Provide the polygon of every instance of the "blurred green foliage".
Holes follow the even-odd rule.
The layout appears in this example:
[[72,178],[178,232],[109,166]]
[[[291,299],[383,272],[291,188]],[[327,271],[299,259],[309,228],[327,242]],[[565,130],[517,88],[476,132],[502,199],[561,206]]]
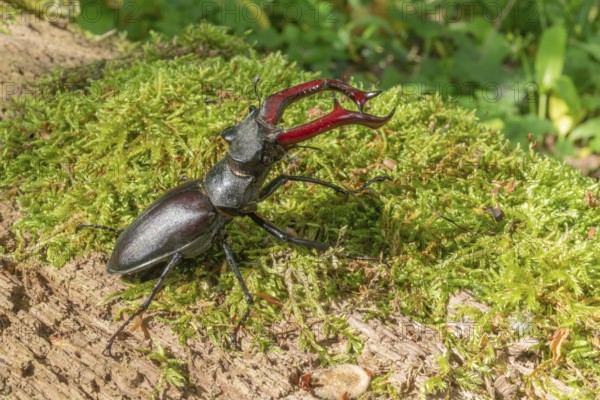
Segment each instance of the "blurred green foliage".
[[247,34],[260,51],[280,50],[306,69],[320,71],[326,76],[376,83],[383,89],[402,83],[404,92],[417,93],[437,93],[476,111],[486,126],[502,130],[513,143],[526,143],[529,138],[537,139],[550,134],[557,139],[555,149],[560,155],[573,155],[578,147],[581,155],[591,151],[600,152],[600,80],[597,73],[600,61],[599,2],[595,0],[497,0],[493,1],[461,0],[415,1],[363,0],[331,1],[309,0],[106,0],[102,1],[82,0],[78,23],[97,34],[112,29],[125,30],[131,40],[145,40],[152,29],[173,36],[187,25],[205,20],[230,27],[237,34]]

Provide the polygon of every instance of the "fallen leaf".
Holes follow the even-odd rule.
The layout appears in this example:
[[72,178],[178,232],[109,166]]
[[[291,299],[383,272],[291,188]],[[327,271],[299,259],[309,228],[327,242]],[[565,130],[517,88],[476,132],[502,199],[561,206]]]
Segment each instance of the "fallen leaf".
[[273,296],[265,292],[257,292],[252,294],[254,295],[254,296],[266,301],[280,308],[284,307],[283,306],[282,302]]
[[596,333],[594,336],[594,338],[592,340],[592,347],[597,350],[600,351],[600,333]]
[[314,107],[309,109],[308,109],[306,113],[309,118],[319,117],[319,116],[323,115],[323,110],[319,107]]
[[504,188],[506,193],[511,193],[515,190],[516,186],[516,182],[512,181],[514,182],[508,182]]
[[597,232],[597,228],[595,227],[590,227],[587,233],[587,239],[590,240],[594,238],[596,236]]
[[383,165],[387,168],[391,170],[393,170],[396,166],[396,161],[392,159],[386,159],[384,160],[383,161]]
[[311,378],[311,374],[309,373],[307,374],[301,375],[298,379],[298,386],[303,389],[309,391],[311,391],[310,384]]
[[595,193],[589,191],[584,194],[584,203],[586,207],[591,208],[595,208],[599,206],[598,198]]
[[133,321],[130,328],[129,329],[130,334],[139,328],[141,330],[144,335],[145,339],[149,339],[152,337],[151,336],[148,329],[146,324],[144,323],[143,318],[144,313],[142,311],[142,313],[136,316]]
[[484,333],[481,338],[479,346],[482,350],[486,348],[488,343],[489,339],[488,335]]
[[495,314],[490,323],[492,332],[495,333],[498,331],[501,324],[504,318],[504,317],[503,313],[502,313]]
[[565,340],[569,337],[570,333],[570,329],[561,327],[555,331],[550,340],[550,347],[552,355],[552,363],[555,364],[560,360],[562,353],[562,346]]

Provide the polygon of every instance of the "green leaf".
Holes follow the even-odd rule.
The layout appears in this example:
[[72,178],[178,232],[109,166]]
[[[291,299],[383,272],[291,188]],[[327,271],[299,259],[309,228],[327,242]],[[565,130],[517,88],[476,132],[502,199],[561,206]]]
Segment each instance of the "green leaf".
[[576,148],[573,142],[573,141],[566,139],[559,139],[556,143],[556,147],[555,147],[558,154],[559,154],[563,157],[568,156],[573,156],[575,153]]
[[585,122],[573,130],[570,136],[572,140],[587,139],[598,136],[600,136],[600,117],[596,117]]
[[545,93],[553,87],[562,73],[563,68],[567,34],[566,29],[561,25],[556,25],[551,28],[543,32],[540,42],[535,61],[536,78],[541,93]]
[[600,135],[597,136],[596,136],[590,141],[589,145],[592,150],[596,153],[600,153]]
[[515,116],[509,116],[505,121],[505,127],[503,131],[508,139],[515,144],[520,143],[525,149],[528,144],[528,140],[527,139],[530,132],[535,139],[539,139],[549,133],[554,131],[554,126],[548,119],[540,119],[533,115]]
[[582,107],[581,100],[578,93],[576,88],[572,80],[569,76],[564,75],[559,77],[555,84],[554,93],[566,103],[568,107],[569,111],[569,115],[573,116],[574,118],[578,118],[582,111]]
[[575,43],[576,45],[584,50],[598,61],[600,61],[600,44],[596,40],[600,40],[600,34],[595,37],[596,38],[592,38],[587,42],[577,42]]

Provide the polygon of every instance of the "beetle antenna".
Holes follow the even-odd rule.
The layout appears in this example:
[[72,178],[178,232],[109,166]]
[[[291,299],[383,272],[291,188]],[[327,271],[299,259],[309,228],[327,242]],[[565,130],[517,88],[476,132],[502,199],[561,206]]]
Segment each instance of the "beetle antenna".
[[313,146],[303,145],[299,145],[295,144],[293,148],[302,148],[307,149],[316,150],[320,151],[321,149],[317,147]]
[[260,79],[260,75],[257,75],[254,79],[254,94],[258,102],[258,106],[260,109],[261,105],[261,99],[258,93],[258,83]]
[[[297,149],[310,149],[320,151],[321,149],[317,147],[305,145],[299,145],[295,144],[288,150]],[[297,160],[298,156],[296,155],[297,153],[293,156],[290,156],[287,152],[285,155],[285,160],[289,163],[295,163]]]

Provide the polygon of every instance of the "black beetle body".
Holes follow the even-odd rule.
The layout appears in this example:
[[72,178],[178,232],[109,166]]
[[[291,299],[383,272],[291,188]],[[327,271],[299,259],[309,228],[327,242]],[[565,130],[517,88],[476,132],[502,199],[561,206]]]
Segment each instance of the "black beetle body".
[[120,235],[108,264],[108,272],[115,274],[124,274],[142,271],[171,258],[175,253],[179,252],[186,258],[192,258],[206,251],[211,245],[215,236],[220,233],[228,218],[219,214],[211,203],[209,198],[201,189],[201,181],[195,180],[183,184],[167,192],[153,203],[125,230]]
[[[151,204],[128,228],[121,232],[108,263],[108,272],[115,274],[127,274],[148,269],[164,261],[168,262],[155,286],[141,307],[126,320],[108,342],[105,350],[109,355],[113,343],[119,333],[136,317],[146,310],[168,274],[181,259],[195,257],[203,253],[214,243],[221,243],[228,263],[235,275],[244,293],[248,304],[252,304],[252,298],[235,263],[232,251],[226,239],[224,227],[236,216],[247,216],[269,233],[285,241],[310,248],[322,250],[329,248],[327,244],[291,237],[256,214],[257,205],[287,181],[299,181],[319,184],[347,194],[359,192],[374,182],[383,180],[388,177],[379,177],[371,180],[356,192],[351,192],[338,186],[309,177],[281,175],[265,186],[264,184],[272,165],[283,157],[294,144],[339,126],[347,124],[359,124],[374,128],[380,127],[392,117],[394,110],[386,117],[378,117],[361,112],[364,104],[381,92],[364,92],[336,80],[315,80],[283,90],[268,97],[261,108],[251,107],[248,116],[237,125],[224,130],[221,135],[228,145],[227,155],[210,169],[203,180],[193,180],[171,189]],[[358,112],[345,110],[334,100],[334,110],[324,117],[288,130],[279,129],[276,125],[286,106],[300,98],[327,89],[340,91],[352,99],[359,108]],[[249,307],[240,319],[232,335],[232,343],[236,343],[236,334],[250,312]],[[81,226],[101,226],[91,224]]]

